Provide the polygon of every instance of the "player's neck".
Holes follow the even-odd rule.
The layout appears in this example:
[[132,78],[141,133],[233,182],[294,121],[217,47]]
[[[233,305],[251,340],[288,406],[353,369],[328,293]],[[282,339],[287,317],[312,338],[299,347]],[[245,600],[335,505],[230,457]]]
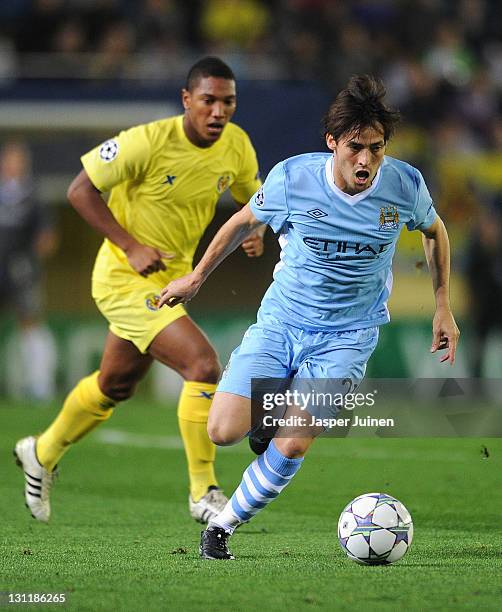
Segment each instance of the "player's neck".
[[189,142],[194,145],[200,148],[207,148],[211,147],[215,143],[203,139],[198,133],[193,126],[188,117],[184,114],[182,124],[184,133]]

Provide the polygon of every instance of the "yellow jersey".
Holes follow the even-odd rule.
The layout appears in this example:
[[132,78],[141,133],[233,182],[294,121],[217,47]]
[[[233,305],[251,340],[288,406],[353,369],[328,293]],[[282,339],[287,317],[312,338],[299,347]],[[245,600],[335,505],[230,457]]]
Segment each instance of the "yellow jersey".
[[[110,192],[108,205],[119,224],[140,243],[174,254],[174,259],[165,260],[166,270],[152,274],[149,279],[160,286],[191,271],[193,256],[204,231],[212,220],[219,197],[228,187],[237,203],[246,203],[260,186],[256,154],[248,136],[241,128],[231,122],[226,125],[220,138],[211,147],[201,148],[189,142],[183,128],[183,114],[128,129],[82,156],[82,164],[94,186],[102,192]],[[130,265],[124,252],[106,238],[98,253],[93,273],[93,284],[112,291],[127,290],[128,284],[141,277]]]

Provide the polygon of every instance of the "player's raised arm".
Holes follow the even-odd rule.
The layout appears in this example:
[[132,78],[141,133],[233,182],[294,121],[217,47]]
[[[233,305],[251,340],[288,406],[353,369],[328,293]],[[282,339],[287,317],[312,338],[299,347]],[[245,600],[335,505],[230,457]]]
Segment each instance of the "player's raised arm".
[[172,257],[170,254],[164,253],[155,248],[140,243],[118,223],[103,199],[100,192],[91,181],[86,171],[82,170],[75,178],[70,185],[67,192],[67,196],[71,204],[84,220],[94,229],[99,232],[124,251],[130,264],[134,270],[143,276],[147,276],[156,271],[166,269],[162,259],[168,259]]
[[172,307],[180,303],[185,303],[191,300],[212,271],[254,231],[262,224],[256,218],[247,204],[229,219],[219,230],[205,252],[202,258],[192,273],[170,282],[161,292],[161,297],[158,308],[166,304]]
[[456,349],[460,333],[450,308],[449,295],[450,263],[450,249],[448,235],[443,221],[437,216],[432,225],[428,228],[422,231],[423,247],[432,279],[436,305],[436,310],[433,321],[433,338],[431,348],[431,353],[443,349],[449,349],[441,358],[440,362],[449,361],[452,366],[455,359]]

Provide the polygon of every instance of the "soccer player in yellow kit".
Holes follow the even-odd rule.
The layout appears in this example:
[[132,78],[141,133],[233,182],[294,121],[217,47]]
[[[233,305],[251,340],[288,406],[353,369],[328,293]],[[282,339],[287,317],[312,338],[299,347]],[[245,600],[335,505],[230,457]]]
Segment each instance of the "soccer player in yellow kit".
[[[230,68],[218,58],[207,57],[195,64],[189,72],[182,94],[184,114],[131,128],[82,156],[83,169],[69,187],[68,198],[79,214],[105,238],[96,259],[92,280],[92,293],[98,308],[110,323],[99,370],[80,381],[67,397],[58,416],[40,436],[23,438],[16,444],[15,455],[25,474],[25,498],[27,506],[36,519],[47,522],[50,516],[49,495],[56,465],[70,446],[111,416],[115,404],[130,397],[155,359],[181,374],[185,381],[178,405],[178,418],[187,458],[190,483],[189,508],[192,518],[205,523],[223,508],[227,500],[217,482],[214,470],[215,448],[207,433],[208,412],[220,372],[217,355],[204,334],[190,318],[182,305],[169,309],[156,309],[160,291],[169,281],[191,272],[193,256],[201,236],[212,219],[219,196],[229,187],[237,204],[244,205],[260,185],[256,155],[247,133],[230,121],[236,107],[235,78]],[[242,244],[248,256],[260,256],[263,249],[263,227]],[[101,196],[102,192],[111,192],[107,205]]]

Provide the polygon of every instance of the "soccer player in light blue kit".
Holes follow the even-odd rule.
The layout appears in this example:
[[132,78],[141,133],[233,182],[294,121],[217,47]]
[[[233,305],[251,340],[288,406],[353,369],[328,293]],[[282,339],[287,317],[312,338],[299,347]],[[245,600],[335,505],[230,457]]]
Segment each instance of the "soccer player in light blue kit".
[[[384,84],[370,76],[353,77],[333,102],[325,118],[326,143],[331,153],[310,153],[293,157],[276,165],[252,200],[221,228],[192,273],[170,283],[162,292],[160,304],[173,305],[191,300],[212,270],[263,222],[279,233],[282,252],[274,273],[274,280],[264,297],[255,324],[248,329],[240,346],[233,353],[213,401],[208,424],[209,437],[218,445],[235,444],[249,432],[251,420],[251,378],[347,379],[354,387],[362,380],[367,362],[377,344],[379,326],[390,321],[386,303],[392,288],[392,260],[401,228],[422,231],[424,249],[431,276],[436,303],[431,351],[447,349],[441,360],[453,364],[459,332],[449,306],[449,240],[419,170],[404,162],[385,156],[386,145],[400,116],[384,104]],[[265,451],[247,469],[240,484],[222,512],[211,520],[201,539],[200,556],[209,559],[233,559],[227,541],[235,529],[265,507],[286,487],[302,464],[303,458],[321,427],[313,427],[300,436],[280,429]]]

